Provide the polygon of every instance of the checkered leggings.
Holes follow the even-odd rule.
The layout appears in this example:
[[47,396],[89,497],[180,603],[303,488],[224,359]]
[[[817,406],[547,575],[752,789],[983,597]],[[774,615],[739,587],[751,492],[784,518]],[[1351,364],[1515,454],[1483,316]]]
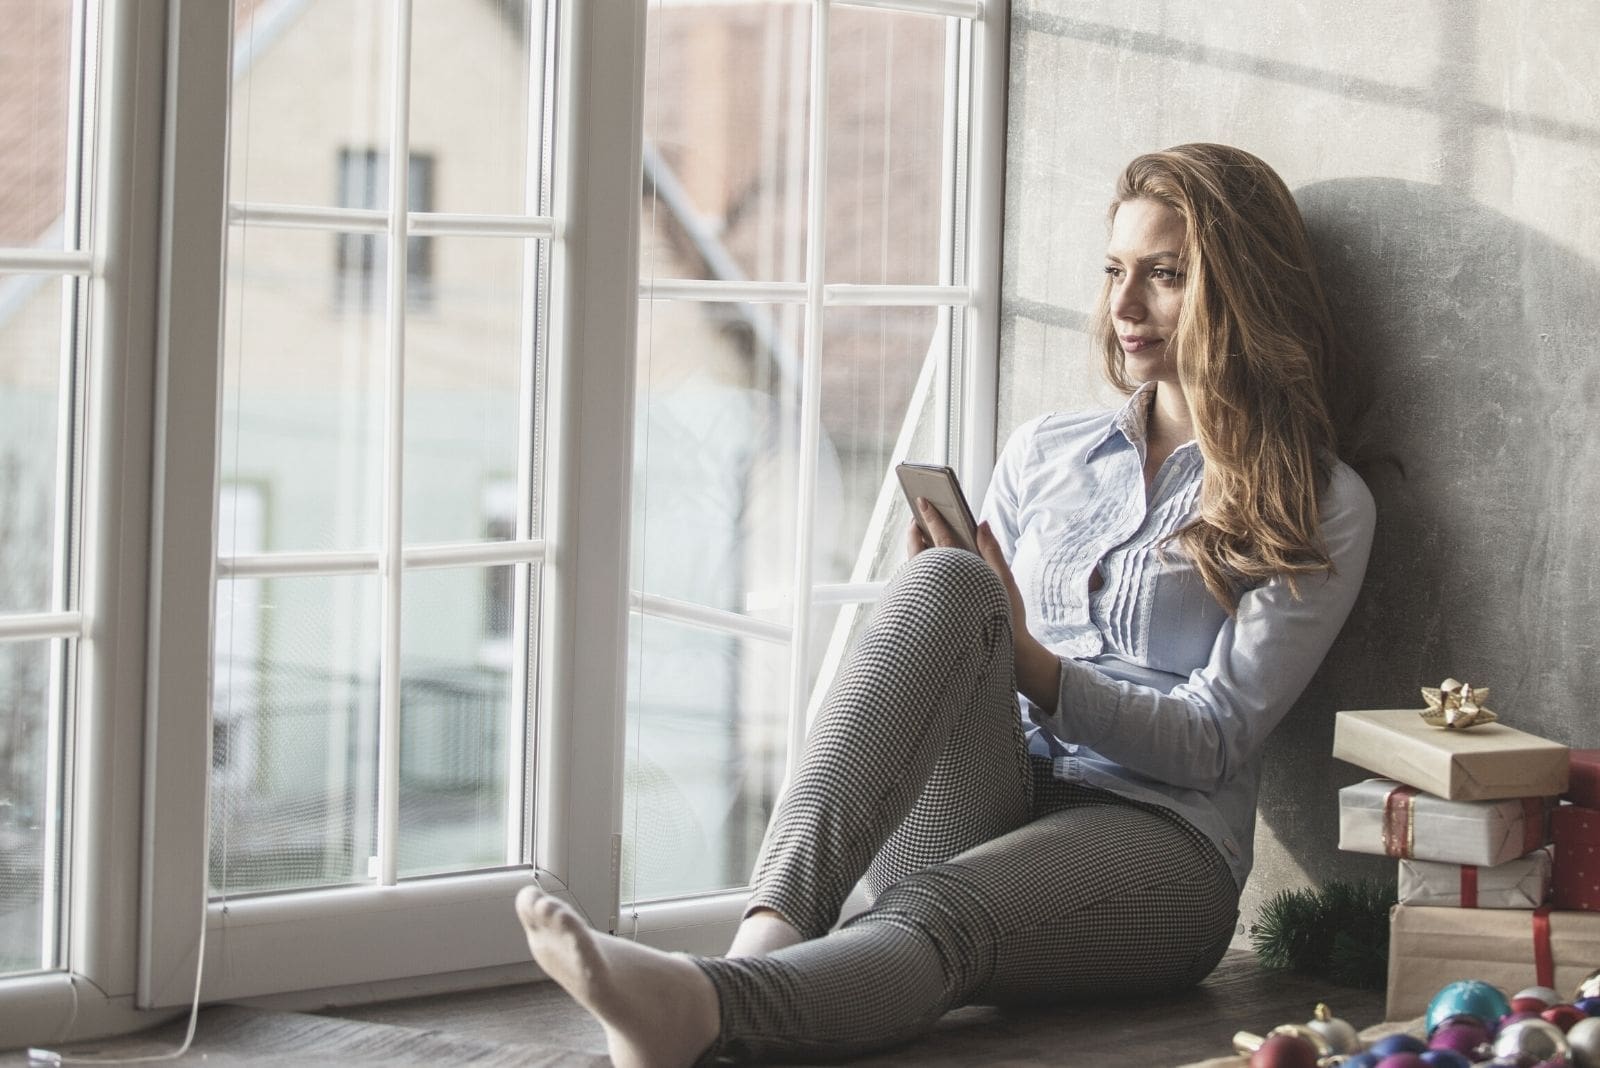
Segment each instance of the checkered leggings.
[[[1048,761],[1026,753],[1015,694],[1009,609],[1003,586],[981,559],[958,549],[928,549],[901,568],[829,693],[757,862],[750,907],[773,908],[809,940],[761,958],[694,958],[719,992],[722,1033],[700,1063],[849,1056],[901,1043],[923,1033],[948,1009],[972,1002],[1043,1001],[1170,990],[1198,983],[1217,963],[1235,930],[1238,892],[1229,869],[1211,842],[1173,813],[1054,778]],[[876,899],[870,909],[828,934],[849,892],[864,873]]]

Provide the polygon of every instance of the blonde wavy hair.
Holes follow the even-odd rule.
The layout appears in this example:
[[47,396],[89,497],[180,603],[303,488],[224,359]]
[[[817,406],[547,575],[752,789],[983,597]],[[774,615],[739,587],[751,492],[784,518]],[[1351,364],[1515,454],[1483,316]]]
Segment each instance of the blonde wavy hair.
[[[1179,380],[1192,416],[1198,447],[1205,462],[1199,515],[1172,536],[1192,556],[1210,593],[1232,614],[1244,589],[1281,575],[1298,598],[1297,577],[1332,571],[1333,565],[1320,534],[1318,498],[1337,452],[1337,437],[1326,397],[1339,345],[1302,216],[1286,185],[1268,165],[1248,151],[1200,142],[1139,156],[1121,174],[1110,216],[1127,200],[1146,199],[1165,204],[1185,220],[1182,266],[1186,279],[1173,345]],[[1098,330],[1109,380],[1126,393],[1135,391],[1109,310],[1109,279],[1100,304]]]

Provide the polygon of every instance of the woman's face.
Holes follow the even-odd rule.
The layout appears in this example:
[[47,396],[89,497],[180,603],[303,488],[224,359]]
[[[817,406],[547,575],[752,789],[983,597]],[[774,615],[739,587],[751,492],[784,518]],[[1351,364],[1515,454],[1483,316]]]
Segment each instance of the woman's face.
[[1105,268],[1110,281],[1109,310],[1123,352],[1128,375],[1134,382],[1178,382],[1177,369],[1171,343],[1177,329],[1185,281],[1185,266],[1181,259],[1186,229],[1182,217],[1166,205],[1150,199],[1134,199],[1121,203],[1113,218]]

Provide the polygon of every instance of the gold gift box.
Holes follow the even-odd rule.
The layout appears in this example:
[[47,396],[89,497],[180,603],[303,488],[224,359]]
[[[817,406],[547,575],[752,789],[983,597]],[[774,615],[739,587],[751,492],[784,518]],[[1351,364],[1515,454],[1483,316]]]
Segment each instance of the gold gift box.
[[[1534,914],[1531,910],[1473,909],[1396,905],[1391,909],[1386,1019],[1405,1020],[1423,1013],[1436,992],[1451,982],[1474,979],[1490,983],[1509,995],[1538,983],[1535,956]],[[1554,974],[1552,987],[1567,998],[1600,962],[1600,913],[1552,910],[1548,915]]]
[[1333,756],[1448,800],[1489,800],[1561,794],[1567,787],[1569,748],[1498,723],[1476,726],[1469,730],[1442,730],[1429,726],[1415,710],[1338,711],[1336,718]]

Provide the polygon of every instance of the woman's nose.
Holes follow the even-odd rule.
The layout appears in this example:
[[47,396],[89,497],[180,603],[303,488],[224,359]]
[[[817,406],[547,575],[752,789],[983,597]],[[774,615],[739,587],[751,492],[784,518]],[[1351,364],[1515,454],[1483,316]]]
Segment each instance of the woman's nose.
[[1138,299],[1134,287],[1126,280],[1120,284],[1113,286],[1110,296],[1110,312],[1114,320],[1139,321],[1144,317],[1144,307]]

